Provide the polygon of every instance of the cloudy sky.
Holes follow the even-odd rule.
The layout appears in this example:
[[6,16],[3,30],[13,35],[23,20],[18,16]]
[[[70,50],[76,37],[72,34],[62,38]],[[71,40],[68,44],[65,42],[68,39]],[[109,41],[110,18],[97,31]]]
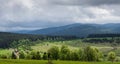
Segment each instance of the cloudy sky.
[[40,29],[50,27],[58,26],[75,23],[95,23],[99,24],[110,23],[120,23],[120,0],[0,0],[0,31],[4,31],[21,30],[29,30]]

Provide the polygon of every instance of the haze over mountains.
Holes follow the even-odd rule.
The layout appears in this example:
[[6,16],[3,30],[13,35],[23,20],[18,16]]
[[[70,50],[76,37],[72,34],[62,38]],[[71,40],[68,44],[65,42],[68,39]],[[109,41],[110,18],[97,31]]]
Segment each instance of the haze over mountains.
[[103,24],[88,24],[74,23],[76,24],[72,24],[63,26],[48,28],[42,29],[30,31],[18,31],[15,33],[19,33],[34,34],[48,35],[57,36],[74,36],[81,37],[85,37],[90,34],[98,34],[113,33],[120,33],[120,24],[119,23],[115,23]]

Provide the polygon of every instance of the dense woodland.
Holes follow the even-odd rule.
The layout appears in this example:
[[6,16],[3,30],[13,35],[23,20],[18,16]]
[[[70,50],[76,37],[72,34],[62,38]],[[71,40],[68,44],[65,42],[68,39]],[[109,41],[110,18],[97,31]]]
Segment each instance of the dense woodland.
[[[112,61],[117,61],[116,57],[116,53],[114,52],[107,52],[107,54],[106,55],[100,51],[99,50],[99,49],[89,46],[75,50],[74,51],[69,49],[68,46],[63,45],[61,48],[60,48],[56,46],[52,46],[49,50],[48,48],[47,52],[35,51],[30,47],[33,46],[36,44],[42,43],[44,41],[58,41],[73,40],[78,39],[77,37],[73,36],[49,36],[37,35],[23,34],[9,33],[1,32],[0,35],[0,47],[3,48],[10,48],[14,51],[8,55],[0,55],[0,58],[5,59],[27,59],[44,60],[64,60],[81,61],[105,61],[106,59],[111,61],[114,62]],[[120,37],[115,35],[116,34],[110,34],[112,35],[108,34],[111,36],[106,37],[106,34],[104,38],[102,33],[101,35],[99,34],[94,35],[96,36],[91,35],[93,36],[85,38],[80,38],[80,40],[84,43],[88,42],[91,43],[111,43],[115,44],[120,42]],[[103,37],[98,37],[98,36],[102,36]],[[47,46],[49,45],[48,43]],[[115,49],[114,46],[113,48]]]
[[77,39],[77,37],[73,36],[50,36],[46,35],[48,36],[41,35],[27,34],[22,34],[12,33],[4,32],[0,32],[0,48],[8,48],[11,46],[9,45],[13,43],[11,42],[17,41],[23,39],[29,39],[30,41],[43,40],[62,40],[60,41],[66,40]]
[[111,33],[108,33],[104,34],[91,34],[86,37],[89,38],[101,38],[110,37],[114,38],[115,37],[120,37],[120,34],[118,33],[113,33],[109,34]]
[[46,40],[50,41],[54,40],[52,41],[61,41],[68,40],[81,39],[82,41],[82,42],[97,43],[120,43],[120,34],[91,34],[87,36],[89,37],[79,38],[75,36],[50,36],[46,35],[45,37],[45,35],[41,35],[29,34],[24,34],[12,33],[4,32],[0,32],[0,48],[9,48],[12,46],[10,45],[14,43],[14,41],[18,41],[24,39],[29,39],[30,41],[34,41],[39,40],[46,41]]
[[83,39],[83,42],[96,43],[118,43],[119,45],[120,41],[120,34],[116,34],[118,33],[114,34],[91,34],[87,36],[87,37]]

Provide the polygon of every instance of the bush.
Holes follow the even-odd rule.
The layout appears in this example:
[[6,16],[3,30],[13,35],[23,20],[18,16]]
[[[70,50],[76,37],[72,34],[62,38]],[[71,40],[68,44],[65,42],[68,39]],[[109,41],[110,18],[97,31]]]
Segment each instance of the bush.
[[36,53],[36,59],[39,60],[41,59],[41,55],[39,51],[37,52]]
[[18,54],[20,54],[19,57],[21,59],[25,59],[25,53],[26,52],[22,51]]
[[42,58],[43,60],[47,60],[48,59],[48,55],[45,51]]
[[3,59],[7,59],[9,57],[7,55],[3,54],[1,56],[0,54],[0,58]]
[[63,46],[61,47],[60,56],[60,60],[70,60],[70,51],[68,47],[67,46]]
[[71,56],[70,54],[71,60],[77,61],[78,59],[79,61],[79,55],[77,51],[71,52]]
[[38,52],[32,51],[31,54],[31,59],[33,59],[40,60],[41,58],[40,52],[36,51]]
[[84,53],[82,49],[79,49],[78,52],[78,56],[80,61],[84,60]]
[[25,59],[32,59],[30,54],[27,54],[25,57]]
[[84,55],[85,53],[84,58],[84,60],[89,61],[99,61],[99,60],[101,56],[99,50],[95,48],[93,48],[89,46],[84,49]]
[[108,60],[113,62],[115,60],[116,56],[115,52],[109,52],[108,55]]
[[59,57],[59,48],[55,46],[54,46],[48,50],[48,53],[51,55],[52,59],[57,60]]
[[120,57],[116,57],[115,61],[118,62],[120,62]]

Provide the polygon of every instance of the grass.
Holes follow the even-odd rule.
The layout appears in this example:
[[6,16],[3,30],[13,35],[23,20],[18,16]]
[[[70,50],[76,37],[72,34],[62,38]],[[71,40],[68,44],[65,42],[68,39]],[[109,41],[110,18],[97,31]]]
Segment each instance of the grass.
[[51,48],[52,46],[56,46],[60,48],[61,48],[62,45],[67,45],[69,48],[69,49],[74,50],[74,49],[78,49],[78,47],[71,46],[67,44],[66,43],[68,42],[64,43],[65,42],[51,42],[53,43],[49,42],[42,42],[44,43],[37,44],[34,46],[32,46],[32,49],[36,51],[47,52],[47,50]]
[[9,49],[0,49],[0,56],[2,54],[6,54],[11,53],[11,50]]
[[53,46],[57,46],[57,47],[61,48],[62,45],[67,45],[71,51],[74,50],[81,48],[88,47],[86,46],[91,46],[96,48],[100,50],[103,54],[107,55],[110,51],[114,51],[118,57],[119,55],[120,57],[120,46],[119,48],[120,44],[117,45],[117,49],[115,51],[113,48],[110,43],[88,43],[82,42],[82,41],[78,39],[79,40],[75,40],[63,41],[51,41],[53,42],[49,41],[45,41],[41,43],[37,44],[34,46],[32,46],[32,49],[36,51],[47,52],[47,50]]
[[[48,64],[47,61],[48,60],[5,60],[1,59],[0,62],[0,64]],[[53,61],[53,64],[120,64],[120,62],[113,62],[115,63],[109,62],[87,62],[73,61]]]
[[[106,54],[110,51],[108,50],[112,50],[113,46],[112,48],[110,44],[109,46],[109,43],[101,43],[97,44],[93,43],[83,43],[79,40],[73,40],[71,41],[60,41],[48,42],[44,42],[37,44],[34,46],[32,46],[32,49],[36,51],[46,52],[49,48],[53,46],[57,46],[57,47],[61,48],[62,45],[67,45],[70,49],[71,50],[80,49],[78,48],[83,48],[89,45],[90,46],[97,48],[105,54],[106,52]],[[0,59],[0,64],[47,64],[47,60],[20,60],[6,59]],[[113,62],[115,63],[109,62],[87,62],[73,61],[53,61],[53,64],[120,64],[120,62]],[[6,55],[11,54],[12,50],[13,49],[0,49],[0,55],[4,55],[5,54]],[[117,50],[114,50],[114,52],[117,52],[115,53],[120,54],[120,48],[119,46]]]
[[[34,46],[32,46],[32,49],[36,51],[46,52],[47,50],[53,46],[57,46],[57,47],[61,48],[62,45],[66,45],[71,49],[69,50],[73,50],[86,47],[89,46],[91,46],[99,49],[100,51],[105,52],[110,50],[114,48],[110,46],[109,43],[101,43],[97,44],[93,43],[89,43],[81,42],[81,40],[71,40],[69,41],[57,41],[49,42],[45,42],[37,44]],[[119,52],[118,51],[118,53],[119,53]]]
[[[75,40],[63,41],[42,41],[44,42],[38,41],[37,41],[39,44],[37,44],[33,46],[30,47],[35,51],[47,52],[47,50],[53,46],[57,46],[57,47],[61,48],[62,45],[67,45],[71,51],[74,50],[81,48],[88,47],[86,46],[91,46],[97,48],[98,49],[105,54],[106,54],[111,51],[117,52],[115,53],[120,56],[119,53],[120,55],[120,46],[119,48],[120,45],[117,46],[119,47],[115,50],[114,51],[112,46],[111,48],[111,45],[108,43],[96,43],[98,44],[94,43],[88,43],[82,42],[82,41],[78,39],[79,40]],[[13,49],[0,49],[0,55],[2,55],[11,54],[12,50]],[[40,43],[39,42],[40,42],[42,42]]]

